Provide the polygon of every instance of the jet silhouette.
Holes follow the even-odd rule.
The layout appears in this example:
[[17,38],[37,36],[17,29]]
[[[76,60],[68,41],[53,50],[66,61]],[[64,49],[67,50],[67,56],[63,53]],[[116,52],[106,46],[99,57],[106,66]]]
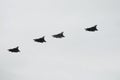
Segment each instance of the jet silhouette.
[[86,32],[87,31],[93,32],[98,31],[97,26],[98,25],[94,25],[94,26],[89,28],[85,28]]
[[47,42],[45,40],[45,36],[42,37],[37,39],[32,39],[36,42],[42,43]]
[[62,34],[65,32],[61,32],[61,33],[53,35],[51,35],[55,38],[61,38],[66,37]]
[[20,52],[18,45],[17,47],[10,49],[8,49],[9,52],[13,52],[16,53]]

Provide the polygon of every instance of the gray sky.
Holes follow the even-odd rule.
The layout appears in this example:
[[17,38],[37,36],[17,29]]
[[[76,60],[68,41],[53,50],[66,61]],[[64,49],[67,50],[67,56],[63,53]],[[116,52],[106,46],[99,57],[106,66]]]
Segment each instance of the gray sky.
[[[1,38],[0,43],[0,80],[120,80],[120,62],[119,64],[120,58],[120,35],[119,37],[120,31],[120,18],[119,14],[120,14],[119,6],[120,0],[0,0],[0,34]],[[20,45],[21,54],[12,54],[7,51],[7,49],[12,48]],[[93,33],[84,31],[84,28],[93,26],[97,24],[99,31]],[[35,38],[41,37],[46,36],[47,43],[42,44],[36,43],[32,40]],[[62,32],[64,30],[66,38],[62,39],[54,39],[51,35]]]

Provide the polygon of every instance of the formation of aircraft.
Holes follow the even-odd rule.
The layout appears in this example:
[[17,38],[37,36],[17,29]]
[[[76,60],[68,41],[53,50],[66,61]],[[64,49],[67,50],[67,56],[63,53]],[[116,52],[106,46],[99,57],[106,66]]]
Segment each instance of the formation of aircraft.
[[[98,31],[97,26],[98,25],[94,25],[94,26],[87,28],[85,28],[86,31],[93,32]],[[45,40],[45,36],[39,38],[33,39],[35,41],[33,42],[42,43],[48,42]],[[52,35],[53,38],[64,38],[65,36],[64,37],[64,32],[63,32],[56,34]],[[19,47],[18,45],[17,47],[9,49],[8,50],[9,52],[16,53],[20,52]]]

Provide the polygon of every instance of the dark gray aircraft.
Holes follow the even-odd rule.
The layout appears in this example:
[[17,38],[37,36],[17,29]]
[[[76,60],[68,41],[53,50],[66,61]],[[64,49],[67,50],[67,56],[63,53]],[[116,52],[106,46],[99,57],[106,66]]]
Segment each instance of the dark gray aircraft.
[[55,38],[61,38],[66,37],[62,34],[65,32],[61,32],[61,33],[53,35],[51,35]]
[[37,39],[32,39],[36,42],[42,43],[47,42],[45,40],[45,36],[42,37]]
[[89,28],[85,28],[86,32],[87,31],[93,32],[98,31],[97,26],[98,25],[94,25],[94,26]]
[[10,49],[8,49],[9,52],[13,52],[16,53],[20,52],[18,45],[17,47]]

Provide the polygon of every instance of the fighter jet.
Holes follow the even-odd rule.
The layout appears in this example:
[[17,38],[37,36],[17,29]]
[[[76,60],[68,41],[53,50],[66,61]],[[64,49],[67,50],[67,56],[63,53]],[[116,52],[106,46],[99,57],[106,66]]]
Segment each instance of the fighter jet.
[[53,35],[51,35],[55,38],[61,38],[66,37],[62,34],[65,32],[61,32],[61,33]]
[[16,53],[20,52],[18,45],[17,47],[10,49],[7,50],[10,52]]
[[97,26],[98,25],[94,25],[94,26],[89,28],[85,28],[86,32],[87,31],[93,32],[98,31]]
[[45,37],[45,36],[42,37],[37,39],[32,39],[36,42],[42,43],[46,42]]

